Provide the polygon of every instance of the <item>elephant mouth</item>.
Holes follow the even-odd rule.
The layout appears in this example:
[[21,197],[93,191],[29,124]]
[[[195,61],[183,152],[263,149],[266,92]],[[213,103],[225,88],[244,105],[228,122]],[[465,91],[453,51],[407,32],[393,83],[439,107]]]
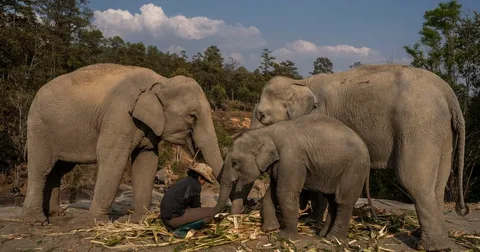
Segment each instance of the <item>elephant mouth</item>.
[[258,120],[264,125],[269,125],[273,124],[271,119],[270,119],[265,116],[264,116],[260,119]]
[[198,150],[199,150],[197,146],[195,144],[193,140],[193,136],[190,134],[185,140],[186,144],[185,144],[186,146],[194,157],[195,159]]

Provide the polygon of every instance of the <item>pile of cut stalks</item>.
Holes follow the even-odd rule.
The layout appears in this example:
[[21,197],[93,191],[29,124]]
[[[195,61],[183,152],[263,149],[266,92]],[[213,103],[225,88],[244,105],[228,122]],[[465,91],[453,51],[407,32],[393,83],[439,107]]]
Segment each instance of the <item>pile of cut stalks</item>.
[[[409,235],[419,227],[415,213],[406,211],[398,212],[391,212],[375,210],[379,218],[374,219],[370,208],[367,204],[354,209],[348,236],[348,243],[337,240],[329,241],[315,235],[319,229],[315,223],[307,218],[303,218],[301,212],[298,227],[299,234],[310,237],[308,244],[300,244],[281,238],[276,231],[267,233],[261,232],[261,219],[258,205],[247,214],[237,215],[229,215],[218,223],[209,224],[206,228],[196,231],[190,230],[185,239],[177,239],[167,230],[158,217],[158,213],[152,212],[147,215],[141,224],[127,222],[123,223],[117,221],[99,224],[95,227],[84,231],[95,233],[90,239],[92,243],[108,248],[124,250],[137,250],[149,248],[166,247],[175,251],[192,251],[203,250],[223,245],[228,245],[227,251],[333,251],[373,251],[395,251],[381,246],[379,240],[391,238],[394,242],[400,243],[397,237],[403,235]],[[465,251],[480,251],[480,234],[450,233],[456,243],[465,247]]]

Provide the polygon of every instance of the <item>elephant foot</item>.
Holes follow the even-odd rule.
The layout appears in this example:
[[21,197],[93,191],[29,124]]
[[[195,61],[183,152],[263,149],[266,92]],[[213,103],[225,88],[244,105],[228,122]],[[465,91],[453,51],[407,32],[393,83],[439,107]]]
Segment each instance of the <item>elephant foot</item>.
[[347,237],[347,235],[339,234],[328,233],[325,237],[325,239],[330,240],[335,240],[335,238],[340,241],[346,241]]
[[318,234],[319,237],[325,237],[328,231],[328,225],[325,224]]
[[25,222],[31,225],[40,226],[45,226],[49,224],[50,223],[48,219],[45,215],[44,213],[38,213],[36,214],[28,214],[23,218],[24,222]]
[[302,238],[302,237],[296,230],[292,231],[286,230],[280,230],[279,234],[281,238],[292,240],[290,241],[294,241],[301,240]]
[[60,216],[66,216],[66,209],[64,209],[59,206],[49,210],[48,212],[49,216],[53,217]]
[[274,220],[276,221],[268,221],[262,224],[262,231],[265,232],[273,231],[278,229],[279,227],[280,229],[280,225],[278,221],[279,220]]
[[335,238],[340,241],[346,241],[347,239],[348,232],[340,232],[332,230],[326,234],[325,239],[330,240],[335,240]]
[[111,220],[108,215],[91,215],[88,219],[85,224],[90,227],[94,227],[100,224],[100,225],[108,222],[111,221]]
[[426,240],[424,236],[416,242],[415,247],[416,250],[431,251],[448,251],[452,246],[453,245],[449,238],[439,239],[432,239]]

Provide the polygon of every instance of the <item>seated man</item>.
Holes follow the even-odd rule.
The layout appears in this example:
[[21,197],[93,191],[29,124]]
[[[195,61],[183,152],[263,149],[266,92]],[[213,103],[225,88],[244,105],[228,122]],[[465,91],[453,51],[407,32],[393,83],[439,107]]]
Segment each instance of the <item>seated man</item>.
[[178,181],[169,187],[161,201],[160,210],[161,218],[167,229],[171,230],[175,229],[174,234],[176,238],[184,238],[190,229],[194,229],[198,230],[213,219],[216,212],[214,207],[201,207],[200,195],[202,186],[205,182],[214,183],[215,179],[211,168],[205,164],[198,163],[189,168],[188,176]]

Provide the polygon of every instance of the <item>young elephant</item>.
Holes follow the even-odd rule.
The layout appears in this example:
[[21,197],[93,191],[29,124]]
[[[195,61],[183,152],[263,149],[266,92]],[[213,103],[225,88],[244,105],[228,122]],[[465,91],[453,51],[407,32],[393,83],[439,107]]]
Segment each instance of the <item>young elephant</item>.
[[319,114],[310,114],[293,119],[243,133],[235,139],[232,149],[227,155],[220,180],[221,188],[217,209],[223,209],[234,183],[236,184],[236,198],[242,198],[245,193],[245,188],[250,188],[255,179],[264,172],[268,172],[271,177],[271,184],[264,196],[262,207],[263,222],[262,231],[276,230],[280,226],[275,214],[275,205],[279,205],[285,224],[280,233],[283,237],[293,239],[298,238],[297,226],[298,218],[297,213],[299,202],[299,194],[304,189],[323,194],[328,199],[329,207],[328,216],[324,227],[320,234],[329,238],[345,239],[348,232],[349,222],[354,206],[362,191],[370,166],[369,152],[365,143],[354,131],[336,119]]

